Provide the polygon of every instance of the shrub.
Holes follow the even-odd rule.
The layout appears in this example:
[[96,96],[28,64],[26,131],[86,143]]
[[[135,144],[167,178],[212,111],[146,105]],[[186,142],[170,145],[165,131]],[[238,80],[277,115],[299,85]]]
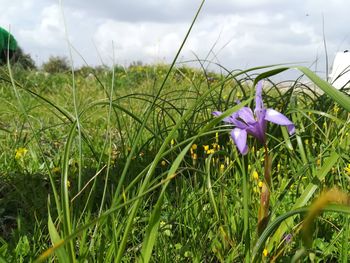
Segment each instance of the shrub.
[[24,53],[22,49],[19,46],[18,48],[15,55],[15,65],[20,67],[26,70],[34,70],[37,68],[34,61],[29,54]]
[[51,56],[47,62],[42,65],[42,69],[46,72],[51,73],[60,73],[64,72],[69,71],[70,67],[69,68],[68,59],[65,57],[55,56]]

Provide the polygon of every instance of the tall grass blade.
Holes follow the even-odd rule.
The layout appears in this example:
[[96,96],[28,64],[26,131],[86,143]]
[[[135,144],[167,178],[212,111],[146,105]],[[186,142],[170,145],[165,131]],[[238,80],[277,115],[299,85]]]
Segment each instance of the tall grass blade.
[[[70,183],[68,178],[69,174],[69,168],[70,150],[71,150],[76,129],[76,123],[75,121],[71,128],[66,144],[64,151],[63,163],[61,181],[61,193],[62,207],[63,213],[61,221],[63,222],[64,236],[65,237],[69,236],[72,232],[72,224],[71,215],[72,213],[70,204],[69,193],[69,187]],[[68,248],[67,248],[69,256],[70,262],[75,262],[76,260],[74,245],[72,240],[68,242]]]
[[[62,242],[62,240],[59,235],[53,222],[51,216],[50,211],[48,211],[48,228],[52,244],[54,246],[61,242]],[[55,253],[57,256],[59,262],[63,263],[70,262],[69,259],[69,257],[64,247],[61,247],[57,249]]]

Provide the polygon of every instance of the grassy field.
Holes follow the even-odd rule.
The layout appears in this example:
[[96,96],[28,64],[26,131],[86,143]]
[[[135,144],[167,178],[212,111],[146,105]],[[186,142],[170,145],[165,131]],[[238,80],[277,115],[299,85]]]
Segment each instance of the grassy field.
[[[119,67],[101,70],[87,69],[74,73],[48,74],[1,68],[0,177],[0,262],[240,262],[281,261],[347,262],[349,255],[349,203],[348,199],[350,172],[350,133],[349,97],[335,90],[307,69],[299,68],[310,80],[308,84],[298,81],[271,83],[267,78],[287,68],[266,68],[259,76],[254,69],[216,74],[183,66],[173,67],[166,65],[141,66],[135,65],[128,68]],[[222,122],[223,117],[213,117],[212,112],[218,110],[231,114],[243,106],[254,108],[255,82],[261,78],[265,79],[263,97],[266,108],[273,108],[286,115],[296,125],[296,133],[289,136],[284,127],[269,123],[267,130],[267,151],[270,161],[271,179],[267,226],[258,234],[258,214],[265,177],[266,154],[262,145],[252,136],[248,137],[249,153],[242,156],[229,136],[233,126]],[[313,93],[315,85],[324,91],[323,95]]]
[[[225,69],[218,64],[220,75],[206,70],[208,62],[197,60],[198,69],[175,64],[199,12],[200,7],[171,65],[132,65],[126,68],[116,66],[112,68],[84,68],[76,71],[52,74],[23,70],[9,65],[0,68],[0,262],[230,262],[349,262],[349,222],[350,136],[350,97],[343,91],[339,91],[305,67],[262,66],[241,71]],[[296,80],[274,83],[271,77],[292,68],[304,76]],[[282,120],[275,110],[289,118]],[[259,88],[262,80],[264,88],[262,95]]]

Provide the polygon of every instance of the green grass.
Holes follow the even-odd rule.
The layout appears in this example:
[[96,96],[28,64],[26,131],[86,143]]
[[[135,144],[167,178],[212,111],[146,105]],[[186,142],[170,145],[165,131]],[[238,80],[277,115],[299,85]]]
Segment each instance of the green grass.
[[[0,262],[226,262],[295,261],[348,261],[349,221],[349,202],[340,196],[349,192],[350,166],[349,145],[350,119],[349,96],[335,89],[305,67],[265,66],[239,71],[226,71],[220,75],[205,70],[175,65],[180,49],[172,65],[133,65],[127,68],[99,69],[85,68],[74,73],[44,74],[7,67],[0,68],[0,107]],[[241,156],[229,136],[231,128],[221,120],[244,106],[254,106],[254,84],[261,79],[268,80],[263,95],[265,107],[277,109],[295,122],[298,131],[290,137],[284,128],[268,124],[268,146],[272,161],[272,178],[269,223],[260,237],[257,233],[257,219],[261,191],[259,186],[264,179],[264,151],[254,138],[247,139],[251,151],[245,156]],[[273,83],[269,78],[293,67],[308,78]],[[311,204],[311,211],[324,210],[312,222],[313,228],[305,228],[303,222]],[[327,199],[322,192],[334,187],[339,188],[334,197]],[[215,110],[225,111],[224,115],[214,119],[211,113]],[[303,233],[311,233],[312,237],[306,242]],[[314,92],[316,87],[324,93]]]

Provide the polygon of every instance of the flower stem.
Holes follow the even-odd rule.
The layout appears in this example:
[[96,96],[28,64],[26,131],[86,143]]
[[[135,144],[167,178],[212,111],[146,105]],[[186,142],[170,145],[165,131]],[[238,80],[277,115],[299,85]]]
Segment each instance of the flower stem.
[[266,144],[264,144],[264,154],[265,152],[264,161],[264,180],[261,191],[260,205],[258,213],[258,235],[260,236],[262,232],[263,232],[267,225],[269,220],[269,206],[270,200],[271,178],[271,174],[272,158],[268,153],[268,149]]

